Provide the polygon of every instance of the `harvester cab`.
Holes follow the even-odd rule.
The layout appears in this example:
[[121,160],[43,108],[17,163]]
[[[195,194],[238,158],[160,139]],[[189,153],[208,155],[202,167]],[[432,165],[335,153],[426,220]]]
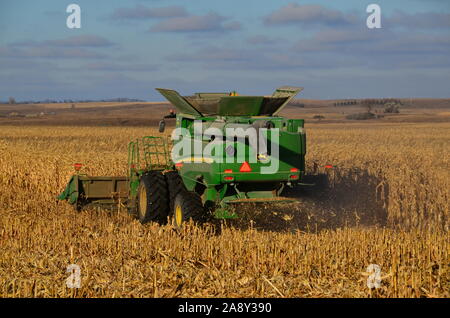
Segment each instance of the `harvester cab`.
[[[170,137],[148,136],[129,144],[128,177],[91,177],[75,174],[59,198],[65,199],[79,208],[85,204],[122,204],[142,222],[153,221],[163,222],[169,219],[178,227],[188,220],[200,221],[210,216],[221,218],[232,218],[237,216],[229,206],[236,203],[257,202],[289,202],[293,199],[280,196],[286,186],[292,186],[302,181],[305,169],[306,140],[303,119],[288,119],[277,115],[302,88],[286,86],[278,88],[271,96],[244,96],[237,93],[197,93],[191,96],[181,96],[178,92],[168,89],[156,89],[177,109],[166,118],[176,117],[176,125]],[[163,118],[160,124],[160,131],[164,131],[165,123]]]

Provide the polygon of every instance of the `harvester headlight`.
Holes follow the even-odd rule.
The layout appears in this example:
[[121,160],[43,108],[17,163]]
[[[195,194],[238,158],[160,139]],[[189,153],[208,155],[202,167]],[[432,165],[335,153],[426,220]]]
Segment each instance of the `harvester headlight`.
[[268,154],[266,153],[261,153],[257,155],[257,160],[263,163],[266,163],[270,161],[270,158]]

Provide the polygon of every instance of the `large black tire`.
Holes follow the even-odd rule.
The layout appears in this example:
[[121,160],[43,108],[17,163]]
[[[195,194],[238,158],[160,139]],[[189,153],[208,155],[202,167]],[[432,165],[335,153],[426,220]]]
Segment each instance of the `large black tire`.
[[202,223],[205,219],[206,214],[200,197],[197,193],[188,191],[182,191],[176,195],[173,204],[173,208],[171,211],[172,224],[177,228],[181,228],[185,222],[189,222],[191,220],[197,223]]
[[169,199],[166,180],[163,174],[158,171],[151,171],[141,177],[140,184],[138,188],[137,203],[137,217],[142,224],[152,221],[162,223],[167,220],[167,218],[169,211]]
[[177,195],[182,192],[187,191],[186,187],[185,186],[181,177],[177,171],[170,171],[165,173],[165,175],[167,182],[169,192],[170,206],[170,211],[173,211],[174,207],[174,202]]

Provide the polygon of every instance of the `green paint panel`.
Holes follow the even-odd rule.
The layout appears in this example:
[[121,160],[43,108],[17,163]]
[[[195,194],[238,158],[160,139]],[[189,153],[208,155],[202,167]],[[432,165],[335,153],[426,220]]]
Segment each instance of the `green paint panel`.
[[196,116],[202,116],[202,114],[198,111],[184,98],[177,92],[173,90],[157,88],[156,90],[159,92],[178,109],[179,112],[188,114]]

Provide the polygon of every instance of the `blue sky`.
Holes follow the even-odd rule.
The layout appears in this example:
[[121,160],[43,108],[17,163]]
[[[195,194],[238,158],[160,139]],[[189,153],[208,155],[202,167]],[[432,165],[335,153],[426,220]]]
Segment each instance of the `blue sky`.
[[[237,91],[243,94],[270,94],[274,88],[284,85],[301,86],[305,88],[300,97],[326,99],[339,98],[392,97],[450,97],[450,0],[384,0],[372,1],[350,0],[319,1],[249,0],[73,0],[69,1],[53,0],[28,1],[22,0],[1,0],[0,5],[0,100],[7,100],[10,95],[20,100],[53,98],[94,99],[121,97],[139,98],[147,100],[162,100],[154,90],[155,87],[175,88],[184,94],[200,91]],[[81,29],[69,29],[66,25],[66,6],[76,2],[81,8]],[[365,22],[368,15],[366,8],[371,2],[381,6],[381,29],[368,29]]]

